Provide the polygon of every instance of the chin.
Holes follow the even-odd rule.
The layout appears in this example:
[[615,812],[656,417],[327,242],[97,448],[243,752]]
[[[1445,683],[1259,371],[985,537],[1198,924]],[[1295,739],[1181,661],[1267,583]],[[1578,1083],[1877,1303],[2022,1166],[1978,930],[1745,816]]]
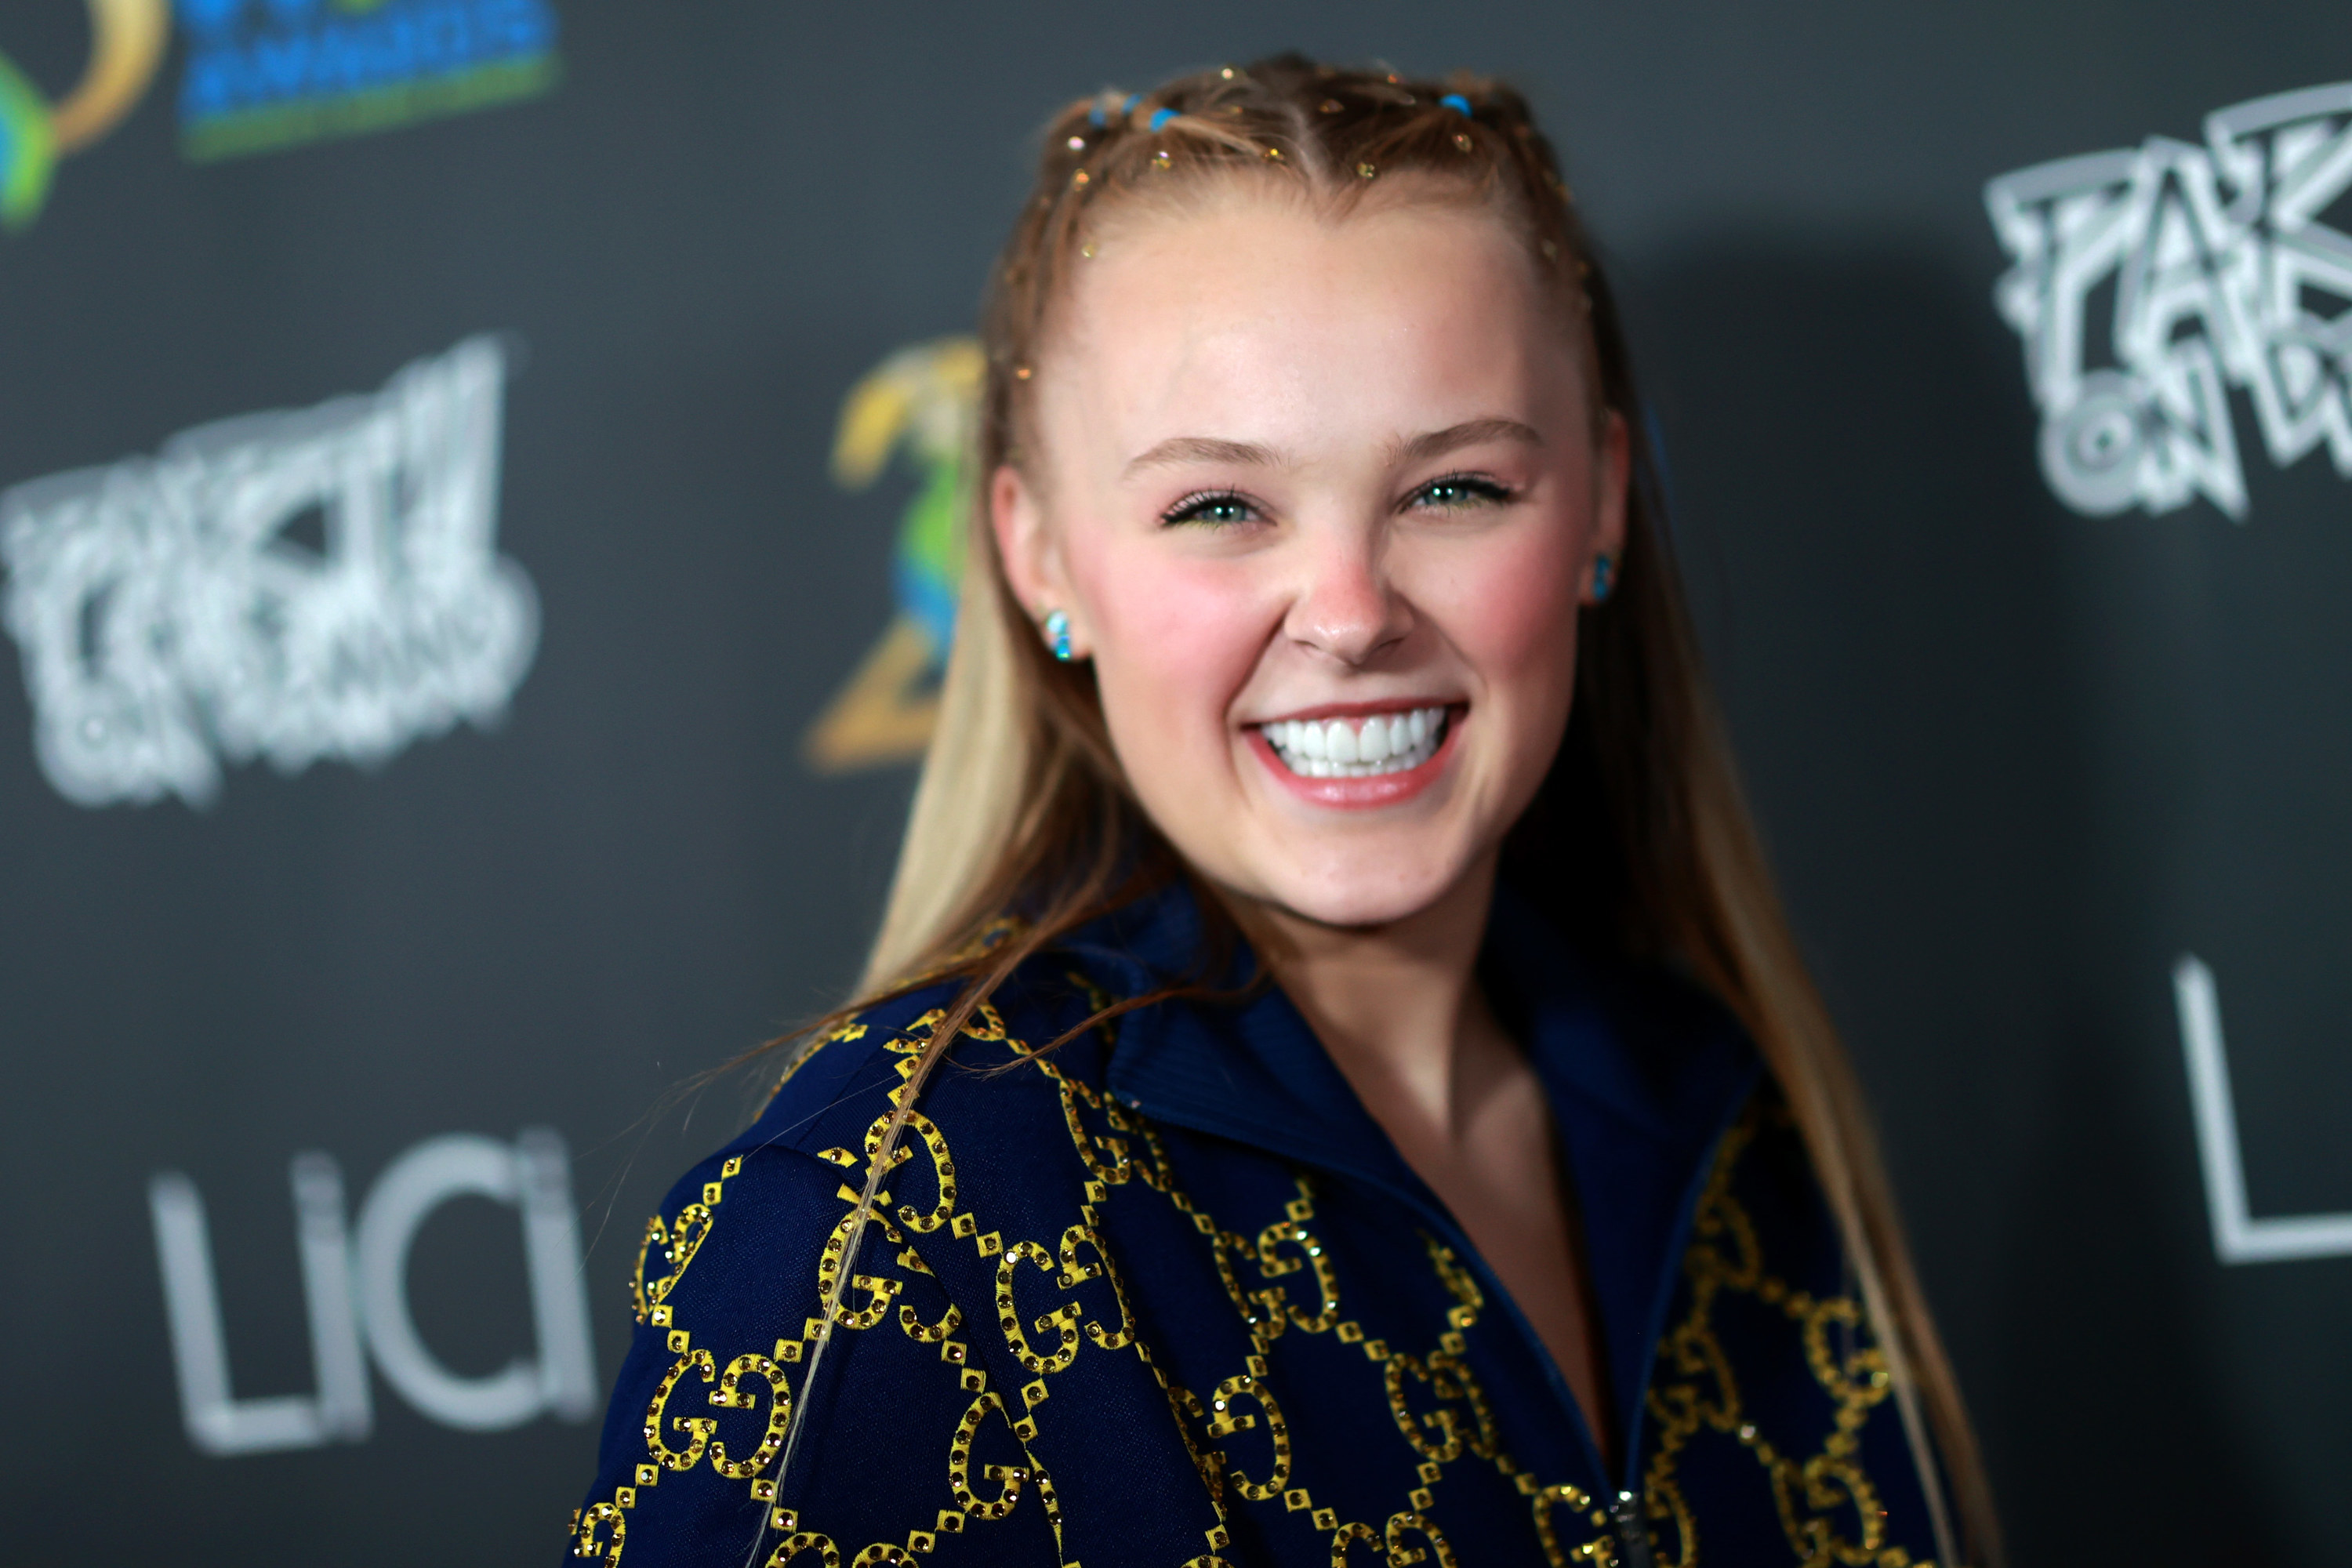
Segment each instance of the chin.
[[1269,900],[1300,918],[1323,925],[1342,928],[1371,928],[1403,921],[1432,908],[1449,891],[1459,878],[1433,875],[1403,879],[1363,876],[1360,868],[1350,868],[1354,873],[1322,876],[1297,875],[1276,879],[1268,893]]

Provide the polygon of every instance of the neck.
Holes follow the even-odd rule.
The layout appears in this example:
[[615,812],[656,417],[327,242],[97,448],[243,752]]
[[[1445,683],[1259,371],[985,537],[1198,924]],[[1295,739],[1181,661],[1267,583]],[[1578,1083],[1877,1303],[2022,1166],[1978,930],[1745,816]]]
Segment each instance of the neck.
[[1477,1066],[1502,1035],[1475,981],[1476,960],[1484,941],[1496,872],[1496,857],[1490,853],[1434,904],[1402,920],[1370,928],[1334,928],[1270,905],[1229,898],[1236,919],[1292,1001],[1367,1103],[1418,1122],[1423,1133],[1449,1142],[1461,1132],[1485,1075]]

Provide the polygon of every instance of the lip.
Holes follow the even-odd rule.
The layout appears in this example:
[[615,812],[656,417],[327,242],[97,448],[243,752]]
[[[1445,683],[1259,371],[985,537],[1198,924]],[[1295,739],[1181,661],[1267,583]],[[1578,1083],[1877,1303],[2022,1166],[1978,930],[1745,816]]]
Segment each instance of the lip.
[[[1384,701],[1329,704],[1288,713],[1247,726],[1247,744],[1276,783],[1303,802],[1327,808],[1366,810],[1402,804],[1423,794],[1439,779],[1449,765],[1469,710],[1466,702]],[[1430,759],[1411,770],[1360,778],[1309,778],[1290,772],[1264,734],[1264,723],[1360,717],[1439,706],[1447,709],[1446,735]]]

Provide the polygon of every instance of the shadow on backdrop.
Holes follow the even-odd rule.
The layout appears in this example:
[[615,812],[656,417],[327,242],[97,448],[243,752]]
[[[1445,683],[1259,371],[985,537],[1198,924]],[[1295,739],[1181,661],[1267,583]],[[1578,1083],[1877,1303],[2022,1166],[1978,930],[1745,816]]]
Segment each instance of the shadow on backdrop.
[[2094,757],[2069,588],[2077,555],[2034,465],[2034,427],[2016,356],[1977,275],[1918,245],[1867,239],[1834,246],[1736,230],[1696,237],[1625,275],[1634,348],[1669,445],[1679,548],[1752,794],[1799,927],[1871,1090],[1918,1254],[1988,1454],[2018,1565],[2288,1562],[2260,1511],[2216,1502],[2259,1496],[2258,1478],[2232,1449],[2217,1376],[2206,1242],[2187,1130],[2137,1112],[2177,1103],[2177,1058],[2141,1049],[2132,1026],[2091,1004],[2091,976],[2117,971],[2085,921]]

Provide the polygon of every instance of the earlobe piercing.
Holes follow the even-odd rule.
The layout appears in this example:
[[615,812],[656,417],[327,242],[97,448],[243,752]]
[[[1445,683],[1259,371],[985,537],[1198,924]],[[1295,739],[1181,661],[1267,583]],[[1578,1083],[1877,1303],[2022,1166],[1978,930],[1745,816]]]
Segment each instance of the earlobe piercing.
[[1057,608],[1048,612],[1044,620],[1044,631],[1053,656],[1057,661],[1069,662],[1073,657],[1069,631],[1069,621],[1066,613]]
[[1602,553],[1596,556],[1593,563],[1591,581],[1591,596],[1596,605],[1605,603],[1611,595],[1614,584],[1615,560],[1611,554]]

